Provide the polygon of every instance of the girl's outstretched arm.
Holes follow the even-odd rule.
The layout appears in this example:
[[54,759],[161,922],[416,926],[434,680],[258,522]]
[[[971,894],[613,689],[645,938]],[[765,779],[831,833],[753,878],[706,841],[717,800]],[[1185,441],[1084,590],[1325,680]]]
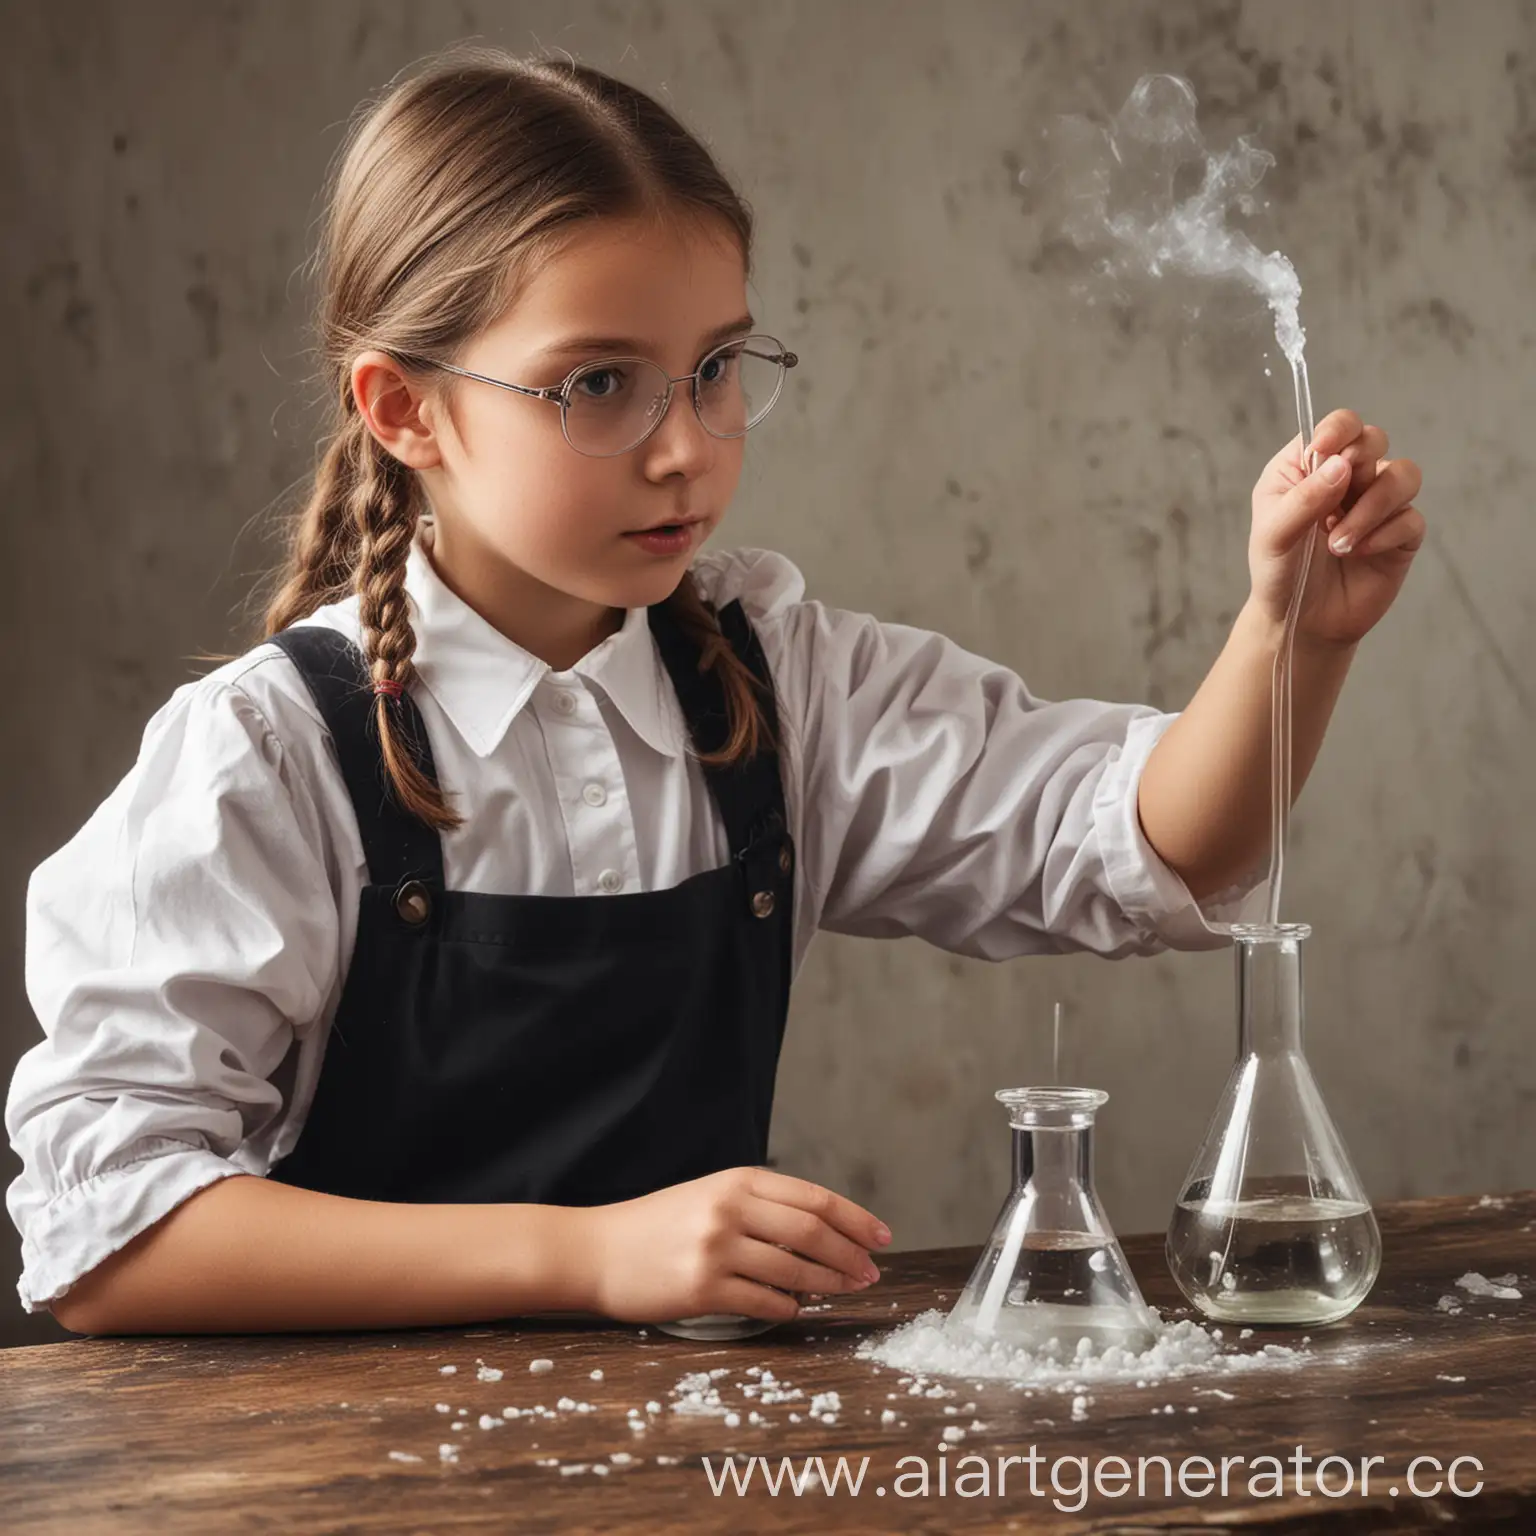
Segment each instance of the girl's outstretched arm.
[[632,1321],[656,1321],[723,1311],[785,1321],[799,1311],[793,1292],[832,1294],[862,1290],[879,1277],[868,1250],[888,1243],[892,1234],[867,1211],[824,1187],[763,1169],[738,1167],[610,1206],[572,1207],[526,1204],[401,1204],[340,1198],[244,1174],[225,1178],[194,1195],[54,1300],[51,1309],[65,1328],[84,1333],[230,1333],[440,1326],[548,1312],[590,1312]]
[[1292,796],[1298,794],[1312,768],[1360,639],[1379,621],[1395,598],[1425,534],[1425,520],[1412,504],[1422,479],[1412,460],[1387,460],[1387,435],[1348,411],[1336,411],[1319,424],[1314,440],[1318,469],[1307,474],[1297,438],[1270,462],[1255,488],[1250,558],[1253,590],[1221,655],[1189,705],[1149,756],[1140,781],[1138,807],[1145,836],[1199,900],[1249,874],[1268,851],[1270,838],[1271,679],[1301,550],[1310,527],[1323,523],[1296,632],[1292,679]]

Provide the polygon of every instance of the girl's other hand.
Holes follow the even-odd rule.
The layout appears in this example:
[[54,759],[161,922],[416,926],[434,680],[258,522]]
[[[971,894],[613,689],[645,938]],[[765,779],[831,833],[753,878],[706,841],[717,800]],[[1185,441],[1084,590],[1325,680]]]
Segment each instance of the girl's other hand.
[[588,1241],[595,1311],[626,1322],[662,1321],[714,1313],[730,1313],[777,1321],[793,1320],[800,1307],[792,1292],[833,1294],[861,1291],[880,1277],[868,1250],[889,1244],[890,1232],[867,1210],[822,1186],[762,1169],[740,1166],[629,1201],[592,1209]]
[[1298,639],[1340,646],[1353,645],[1379,621],[1394,600],[1426,535],[1425,519],[1412,503],[1423,482],[1419,468],[1412,460],[1388,458],[1388,435],[1348,410],[1336,410],[1318,424],[1311,447],[1318,468],[1309,474],[1298,436],[1269,462],[1254,489],[1250,563],[1254,602],[1274,625],[1283,623],[1308,529],[1322,524],[1297,631]]

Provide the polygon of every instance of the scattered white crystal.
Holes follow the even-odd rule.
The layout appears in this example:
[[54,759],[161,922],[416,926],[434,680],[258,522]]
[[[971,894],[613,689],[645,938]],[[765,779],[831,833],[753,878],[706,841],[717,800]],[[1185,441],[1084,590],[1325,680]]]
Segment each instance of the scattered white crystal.
[[528,1368],[531,1373],[544,1373],[554,1370],[554,1361],[542,1358],[531,1361]]
[[453,1375],[457,1373],[457,1366],[450,1364],[440,1367],[440,1374],[445,1375]]
[[604,1373],[602,1369],[595,1369],[590,1372],[590,1380],[601,1382],[604,1380]]
[[459,1455],[458,1447],[451,1443],[441,1443],[439,1447],[439,1458],[446,1462],[457,1462]]
[[500,1369],[488,1366],[483,1361],[477,1361],[477,1379],[482,1382],[493,1382],[500,1381],[505,1373]]
[[392,1450],[388,1453],[391,1460],[404,1463],[420,1463],[423,1458],[418,1455],[396,1450]]
[[1517,1277],[1510,1275],[1501,1277],[1496,1281],[1491,1281],[1477,1272],[1467,1272],[1455,1282],[1457,1287],[1466,1291],[1471,1295],[1506,1300],[1520,1300],[1523,1294],[1512,1283]]

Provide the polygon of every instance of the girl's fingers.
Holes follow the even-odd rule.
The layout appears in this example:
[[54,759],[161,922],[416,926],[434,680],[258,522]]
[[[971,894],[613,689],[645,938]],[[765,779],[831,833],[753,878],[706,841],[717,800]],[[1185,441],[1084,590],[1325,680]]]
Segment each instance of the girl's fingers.
[[1410,503],[1421,488],[1422,476],[1418,467],[1411,459],[1387,461],[1369,486],[1329,535],[1329,548],[1335,555],[1344,556],[1363,544],[1372,533]]
[[749,1317],[780,1322],[792,1321],[799,1313],[799,1303],[795,1298],[771,1287],[733,1275],[721,1281],[711,1301],[711,1308]]
[[1276,556],[1288,552],[1309,526],[1323,520],[1327,515],[1338,510],[1350,485],[1351,473],[1349,462],[1339,455],[1333,455],[1314,472],[1287,490],[1280,499],[1273,526],[1265,530],[1264,537]]
[[855,1278],[774,1244],[743,1236],[732,1248],[729,1262],[734,1272],[742,1277],[786,1291],[829,1293],[842,1293],[862,1289],[870,1282],[862,1278]]
[[743,1213],[743,1230],[747,1236],[784,1247],[817,1262],[849,1283],[866,1283],[878,1278],[878,1271],[865,1250],[812,1213],[774,1201],[754,1199]]
[[884,1246],[891,1241],[890,1231],[869,1211],[832,1191],[808,1181],[766,1170],[757,1169],[751,1187],[751,1192],[763,1199],[810,1212],[866,1250]]
[[1354,557],[1374,556],[1391,552],[1414,553],[1423,545],[1427,532],[1426,520],[1416,507],[1409,506],[1396,513],[1359,544],[1354,551]]
[[1349,445],[1342,453],[1352,466],[1350,496],[1357,497],[1363,493],[1376,478],[1387,459],[1388,439],[1384,430],[1367,424],[1356,442]]
[[1320,464],[1333,455],[1341,453],[1350,445],[1356,442],[1366,429],[1362,420],[1356,412],[1346,409],[1340,409],[1329,413],[1315,428],[1311,448],[1316,456],[1316,462]]

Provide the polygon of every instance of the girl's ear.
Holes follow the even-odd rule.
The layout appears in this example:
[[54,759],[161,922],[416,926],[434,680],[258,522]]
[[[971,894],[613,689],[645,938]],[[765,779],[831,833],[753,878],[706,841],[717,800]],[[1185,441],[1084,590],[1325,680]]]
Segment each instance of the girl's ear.
[[361,353],[351,366],[351,387],[359,412],[370,432],[386,451],[408,467],[419,470],[433,468],[441,464],[440,446],[428,412],[422,410],[428,399],[425,392],[390,355],[377,350]]

